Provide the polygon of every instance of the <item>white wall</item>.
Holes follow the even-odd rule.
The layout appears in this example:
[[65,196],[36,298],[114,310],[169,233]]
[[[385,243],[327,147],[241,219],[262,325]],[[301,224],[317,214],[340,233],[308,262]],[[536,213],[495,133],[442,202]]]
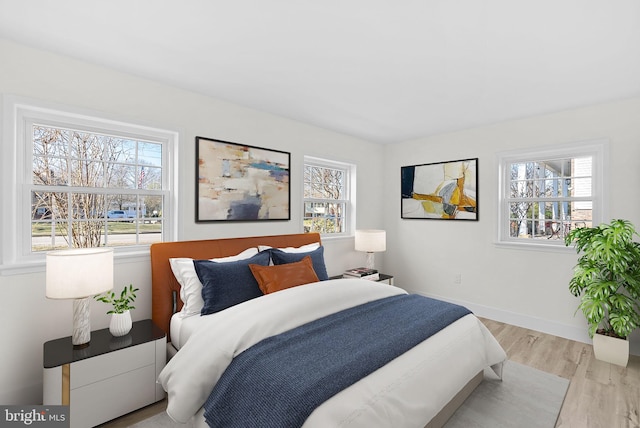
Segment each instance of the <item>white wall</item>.
[[[610,141],[610,185],[607,192],[610,218],[627,218],[640,228],[640,201],[637,190],[640,183],[640,97],[624,101],[599,105],[426,138],[385,147],[385,193],[387,200],[384,222],[388,237],[388,245],[385,260],[386,266],[391,266],[396,277],[395,284],[420,293],[466,304],[479,315],[586,342],[586,322],[580,312],[574,316],[578,301],[567,289],[577,257],[574,251],[560,252],[527,251],[500,248],[495,245],[498,201],[498,169],[496,153],[500,151],[604,138]],[[405,165],[479,157],[479,222],[474,222],[400,219],[400,167]],[[640,352],[640,335],[635,334],[631,343],[634,354]],[[455,274],[462,274],[461,285],[454,284]]]
[[[93,111],[104,112],[108,117],[175,130],[180,133],[179,162],[179,239],[196,239],[293,233],[301,232],[301,184],[303,155],[311,155],[349,162],[357,164],[358,202],[365,208],[358,210],[357,225],[364,228],[382,228],[382,215],[379,190],[382,186],[382,146],[235,105],[82,62],[32,49],[0,39],[0,94],[10,94]],[[292,196],[292,220],[283,222],[213,224],[196,224],[194,220],[195,158],[195,136],[204,136],[291,152]],[[6,300],[0,313],[0,325],[4,326],[3,345],[0,350],[0,404],[38,404],[42,398],[42,346],[45,341],[71,334],[72,310],[71,301],[54,301],[45,298],[43,271],[24,275],[0,276],[0,288]],[[150,274],[148,257],[116,261],[115,288],[131,283],[141,289],[133,316],[135,320],[149,318],[151,314]],[[363,261],[363,256],[353,250],[353,239],[325,241],[327,266],[330,274],[336,274]],[[108,325],[107,308],[102,303],[92,302],[92,329],[103,328]]]

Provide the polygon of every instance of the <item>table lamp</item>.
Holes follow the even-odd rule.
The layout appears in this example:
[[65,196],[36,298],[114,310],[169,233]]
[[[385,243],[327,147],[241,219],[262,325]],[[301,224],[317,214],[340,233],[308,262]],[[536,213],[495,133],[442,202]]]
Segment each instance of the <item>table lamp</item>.
[[113,285],[113,248],[84,248],[47,252],[46,257],[46,297],[52,299],[75,299],[73,303],[73,328],[72,341],[73,347],[77,349],[89,346],[90,338],[90,303],[91,297],[112,289]]
[[370,269],[374,269],[374,252],[382,252],[386,250],[386,231],[382,230],[356,230],[355,235],[355,251],[363,251],[367,253],[366,260],[366,267]]

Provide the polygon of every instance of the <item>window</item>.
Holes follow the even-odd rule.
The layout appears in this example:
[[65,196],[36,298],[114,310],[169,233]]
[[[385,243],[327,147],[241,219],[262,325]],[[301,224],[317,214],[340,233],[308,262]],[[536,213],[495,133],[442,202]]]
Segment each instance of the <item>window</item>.
[[332,236],[350,234],[354,210],[352,204],[353,198],[351,193],[353,189],[352,183],[355,179],[355,166],[353,165],[305,156],[304,165],[303,201],[304,205],[303,225],[305,232],[318,232],[322,234]]
[[564,237],[575,227],[589,227],[602,221],[604,206],[602,195],[604,184],[604,157],[606,153],[606,142],[595,142],[582,144],[561,146],[550,149],[533,150],[505,153],[499,156],[500,162],[500,195],[499,242],[504,243],[564,247]]
[[[15,243],[13,253],[8,245],[3,247],[2,265],[32,260],[49,250],[70,248],[108,246],[128,251],[172,238],[172,157],[177,135],[172,132],[42,107],[31,104],[10,104],[13,116],[15,135],[11,137],[15,143],[13,154],[17,160],[16,165],[3,164],[12,170],[11,183],[3,187],[3,200],[10,200],[13,193],[12,209],[4,210],[5,221],[2,228]],[[8,230],[6,220],[18,227]],[[7,186],[14,186],[17,191],[12,191]]]
[[34,122],[29,124],[32,147],[32,180],[30,184],[31,212],[31,252],[66,248],[137,245],[162,241],[163,202],[162,181],[162,144],[119,136],[112,136],[80,129],[71,129]]

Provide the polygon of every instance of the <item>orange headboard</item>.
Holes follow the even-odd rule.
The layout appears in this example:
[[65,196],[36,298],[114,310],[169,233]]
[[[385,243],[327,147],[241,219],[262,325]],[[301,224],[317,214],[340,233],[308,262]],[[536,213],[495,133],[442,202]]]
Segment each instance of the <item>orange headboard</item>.
[[316,233],[305,233],[297,234],[203,240],[155,243],[151,245],[150,250],[152,282],[152,319],[156,325],[165,331],[169,339],[170,334],[169,329],[170,319],[173,314],[174,296],[177,301],[176,310],[180,310],[183,304],[179,295],[180,286],[173,274],[168,259],[180,257],[198,259],[208,259],[235,255],[248,248],[263,245],[275,247],[295,247],[316,242],[320,243],[320,235]]

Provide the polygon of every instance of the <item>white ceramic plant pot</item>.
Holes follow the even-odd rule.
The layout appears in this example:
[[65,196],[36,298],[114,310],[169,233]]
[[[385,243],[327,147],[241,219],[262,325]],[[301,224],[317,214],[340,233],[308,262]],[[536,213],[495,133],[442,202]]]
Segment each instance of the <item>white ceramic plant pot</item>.
[[629,357],[629,344],[628,340],[608,336],[595,333],[593,339],[594,352],[596,359],[625,367],[627,366]]
[[116,313],[112,314],[111,321],[110,320],[109,330],[112,335],[117,337],[122,336],[128,334],[132,327],[132,321],[130,313],[128,310],[120,314]]

